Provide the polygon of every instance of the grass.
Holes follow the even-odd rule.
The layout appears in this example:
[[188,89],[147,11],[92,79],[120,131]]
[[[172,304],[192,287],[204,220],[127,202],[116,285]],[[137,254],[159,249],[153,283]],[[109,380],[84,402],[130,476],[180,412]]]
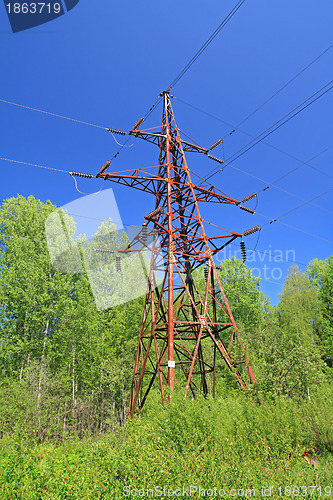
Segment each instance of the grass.
[[[332,426],[332,398],[322,397],[315,403],[297,403],[282,399],[257,406],[236,391],[219,400],[184,400],[178,397],[163,410],[153,402],[143,414],[112,433],[95,438],[91,436],[80,440],[75,438],[59,444],[49,441],[38,444],[20,432],[3,437],[0,455],[1,464],[0,481],[1,499],[45,499],[50,500],[77,499],[84,500],[133,498],[130,493],[152,498],[152,488],[162,499],[166,495],[179,488],[175,493],[183,493],[182,488],[194,498],[201,498],[204,489],[206,496],[223,488],[226,498],[231,498],[230,489],[238,497],[262,497],[262,489],[272,487],[271,498],[289,498],[297,496],[316,499],[333,497],[328,487],[333,487]],[[290,486],[295,490],[283,489]]]

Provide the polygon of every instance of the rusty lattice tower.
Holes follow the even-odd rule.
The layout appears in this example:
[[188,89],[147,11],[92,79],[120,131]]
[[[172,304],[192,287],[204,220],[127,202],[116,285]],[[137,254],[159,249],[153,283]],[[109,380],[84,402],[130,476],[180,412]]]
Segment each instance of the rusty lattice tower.
[[[242,235],[224,230],[222,236],[206,236],[198,202],[223,203],[237,205],[245,209],[238,200],[229,197],[209,184],[201,182],[200,186],[193,183],[184,152],[195,152],[204,154],[221,163],[219,159],[211,155],[209,150],[183,139],[176,124],[169,93],[163,91],[163,114],[161,131],[156,132],[140,130],[143,119],[137,122],[129,134],[155,144],[159,146],[159,165],[149,169],[112,173],[107,172],[109,161],[99,170],[98,177],[151,193],[155,198],[155,208],[146,218],[146,223],[136,238],[143,245],[147,244],[147,230],[159,236],[160,250],[158,255],[152,251],[148,285],[135,363],[130,400],[130,415],[142,408],[154,382],[158,384],[163,404],[165,400],[176,387],[183,388],[186,395],[189,390],[194,394],[197,390],[215,395],[215,384],[219,369],[219,359],[223,360],[244,390],[248,384],[255,384],[255,378],[247,358],[213,258],[216,253]],[[156,287],[155,274],[158,269],[163,274],[162,282]],[[135,242],[131,242],[126,252],[135,251]],[[195,270],[204,265],[204,278]],[[123,133],[110,128],[113,133]]]

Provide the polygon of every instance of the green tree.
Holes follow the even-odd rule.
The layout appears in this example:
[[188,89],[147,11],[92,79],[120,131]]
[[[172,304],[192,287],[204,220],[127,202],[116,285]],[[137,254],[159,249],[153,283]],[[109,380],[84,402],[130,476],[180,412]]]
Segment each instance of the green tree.
[[[0,311],[1,337],[0,363],[2,374],[2,388],[5,395],[11,385],[13,394],[21,394],[15,385],[20,384],[22,400],[24,393],[34,409],[31,424],[35,426],[42,437],[51,432],[65,433],[87,428],[93,432],[104,430],[118,418],[124,420],[132,372],[133,345],[138,336],[141,314],[141,298],[104,311],[97,310],[88,278],[82,266],[81,271],[75,274],[57,271],[51,264],[46,242],[45,221],[57,208],[50,202],[42,203],[31,196],[27,199],[20,196],[7,200],[0,211],[1,261],[0,273],[1,287],[1,307]],[[57,264],[65,268],[74,253],[58,258]],[[69,239],[73,236],[75,229],[72,221],[65,219]],[[88,246],[100,245],[101,229],[95,241],[87,242]],[[6,421],[15,420],[15,407]],[[125,244],[123,235],[117,243],[120,248]],[[18,408],[22,401],[15,400]],[[59,228],[58,241],[62,234]]]
[[260,290],[260,279],[253,276],[252,270],[239,260],[234,257],[230,258],[221,263],[219,274],[221,282],[234,317],[237,324],[250,334],[254,334],[263,324],[269,308],[269,299]]
[[320,319],[319,301],[318,296],[307,275],[302,275],[296,266],[292,266],[284,284],[283,293],[280,297],[280,303],[276,307],[269,326],[266,332],[262,346],[262,356],[265,376],[263,385],[274,394],[280,393],[310,398],[310,389],[312,385],[324,380],[323,371],[323,364],[320,357],[317,342],[317,330]]
[[322,357],[329,367],[333,367],[333,256],[329,256],[326,260],[322,261],[315,258],[309,265],[307,271],[311,282],[319,293],[319,298],[320,308],[322,315],[322,320],[318,333],[320,340]]

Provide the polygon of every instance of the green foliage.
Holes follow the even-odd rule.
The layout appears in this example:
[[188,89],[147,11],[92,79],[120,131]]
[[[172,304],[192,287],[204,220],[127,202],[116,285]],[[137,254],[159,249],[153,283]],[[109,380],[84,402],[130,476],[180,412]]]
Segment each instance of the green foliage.
[[221,283],[227,297],[231,309],[237,325],[242,326],[250,334],[254,334],[265,321],[265,317],[269,308],[269,299],[259,289],[260,280],[252,275],[252,270],[239,260],[234,257],[230,258],[221,263],[221,269],[219,272]]
[[327,450],[333,454],[333,385],[331,381],[318,387],[314,390],[314,394],[310,404],[303,404],[300,408],[304,422],[304,433],[307,444],[314,449]]
[[264,390],[274,395],[281,393],[302,398],[310,397],[311,389],[325,380],[324,369],[317,344],[317,326],[320,321],[320,315],[318,297],[316,291],[312,286],[307,275],[302,275],[294,265],[285,281],[283,293],[280,297],[280,302],[272,315],[271,320],[263,335],[260,350],[262,360],[263,372],[261,385]]
[[297,342],[307,347],[312,346],[317,328],[317,324],[320,319],[319,308],[319,302],[316,290],[312,287],[309,279],[307,275],[302,275],[296,265],[291,267],[290,272],[284,284],[283,293],[280,297],[280,302],[278,308],[278,323],[281,329],[288,332],[291,342]]
[[332,368],[333,366],[333,257],[329,256],[325,261],[321,261],[315,258],[309,265],[307,271],[308,274],[312,283],[318,292],[319,298],[319,305],[322,317],[322,320],[318,328],[318,333],[322,350],[322,355],[326,363]]
[[[124,421],[127,407],[127,396],[131,378],[134,341],[137,337],[141,316],[142,299],[104,311],[97,310],[87,276],[82,272],[76,275],[57,272],[52,266],[46,243],[45,220],[56,208],[48,201],[45,205],[31,197],[26,200],[22,197],[7,200],[0,211],[0,225],[3,244],[1,255],[2,306],[0,310],[1,337],[0,366],[3,381],[0,390],[4,394],[21,394],[30,402],[29,419],[21,421],[20,411],[14,412],[15,404],[20,407],[19,395],[10,407],[11,417],[2,421],[2,432],[30,421],[29,428],[34,429],[41,440],[49,436],[61,439],[74,432],[82,433],[84,428],[93,433],[104,431],[118,420]],[[98,232],[95,244],[102,245],[101,236],[106,233],[104,227]],[[65,219],[70,234],[74,234],[73,221]],[[119,241],[118,245],[124,245],[124,241]]]
[[[262,487],[273,487],[273,498],[278,498],[278,487],[288,485],[297,487],[313,485],[317,487],[332,486],[333,461],[325,446],[314,447],[314,438],[307,436],[312,425],[304,411],[306,406],[310,415],[312,402],[305,403],[301,412],[298,403],[280,398],[274,403],[267,401],[260,405],[253,403],[242,395],[233,391],[225,392],[223,399],[211,400],[198,399],[194,400],[177,395],[163,410],[151,405],[142,416],[129,421],[125,427],[97,439],[85,438],[57,445],[47,442],[37,446],[32,442],[27,442],[19,433],[2,441],[0,483],[1,498],[5,500],[14,498],[28,500],[35,498],[56,499],[89,499],[93,498],[120,499],[124,497],[125,487],[133,489],[199,487],[207,489],[217,487],[229,492],[232,488],[254,490],[259,497]],[[319,399],[315,407],[316,412],[329,412],[331,403],[327,400]],[[317,500],[322,497],[317,489],[311,497]]]
[[[133,283],[125,277],[121,289],[118,282],[104,281],[114,267],[114,255],[97,258],[92,248],[123,248],[127,242],[124,234],[120,239],[112,231],[112,221],[104,222],[93,241],[81,238],[80,262],[76,274],[56,271],[51,265],[46,243],[45,220],[57,208],[49,202],[44,204],[36,199],[19,197],[5,201],[0,212],[0,368],[1,372],[0,391],[0,497],[4,499],[123,499],[123,487],[190,486],[236,488],[255,488],[258,496],[262,486],[277,486],[329,485],[333,474],[333,423],[332,388],[328,366],[332,366],[332,300],[333,258],[312,262],[304,275],[294,266],[287,278],[278,306],[272,308],[249,269],[237,259],[225,260],[219,275],[258,381],[259,398],[253,393],[253,399],[261,400],[263,404],[253,403],[250,394],[242,394],[224,365],[218,366],[217,394],[223,394],[218,400],[186,397],[176,393],[162,410],[158,388],[153,387],[141,415],[125,423],[135,354],[143,307],[142,297],[109,309],[98,310],[81,258],[95,274],[95,283],[104,289],[106,300],[111,287],[119,294]],[[65,213],[62,220],[70,237],[74,234],[75,224]],[[66,266],[74,254],[70,252],[57,260],[59,266]],[[203,289],[205,280],[198,270],[198,289]],[[64,238],[59,227],[55,224],[55,237]],[[130,275],[139,279],[134,265]],[[317,490],[311,498],[321,498]]]

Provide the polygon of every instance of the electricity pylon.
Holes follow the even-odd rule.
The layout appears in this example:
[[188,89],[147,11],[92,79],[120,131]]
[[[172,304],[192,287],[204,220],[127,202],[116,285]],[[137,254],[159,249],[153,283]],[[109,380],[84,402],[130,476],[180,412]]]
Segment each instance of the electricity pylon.
[[[160,246],[159,256],[152,248],[149,276],[131,391],[129,412],[131,416],[142,408],[156,378],[159,387],[163,404],[176,387],[184,389],[185,395],[190,391],[193,395],[200,389],[206,396],[209,392],[215,397],[215,386],[220,367],[218,359],[223,359],[243,389],[256,381],[244,349],[213,258],[216,253],[242,235],[224,230],[221,236],[207,236],[199,208],[199,202],[234,204],[247,211],[254,212],[207,183],[194,184],[186,161],[185,152],[204,153],[213,160],[223,163],[206,149],[183,139],[176,124],[169,91],[161,93],[163,100],[163,112],[161,132],[138,130],[144,119],[137,122],[129,134],[155,144],[159,146],[159,164],[155,168],[156,174],[146,169],[115,173],[106,172],[111,162],[106,163],[96,176],[121,184],[148,192],[155,196],[155,208],[146,218],[146,222],[136,239],[144,245],[147,240],[147,224],[153,224],[153,234],[158,235]],[[157,287],[155,277],[156,270],[162,270],[162,283]],[[204,265],[204,277],[195,270]],[[130,243],[126,251],[134,250],[134,243]],[[108,129],[114,133],[125,133],[114,129]],[[163,256],[164,266],[160,264]]]

